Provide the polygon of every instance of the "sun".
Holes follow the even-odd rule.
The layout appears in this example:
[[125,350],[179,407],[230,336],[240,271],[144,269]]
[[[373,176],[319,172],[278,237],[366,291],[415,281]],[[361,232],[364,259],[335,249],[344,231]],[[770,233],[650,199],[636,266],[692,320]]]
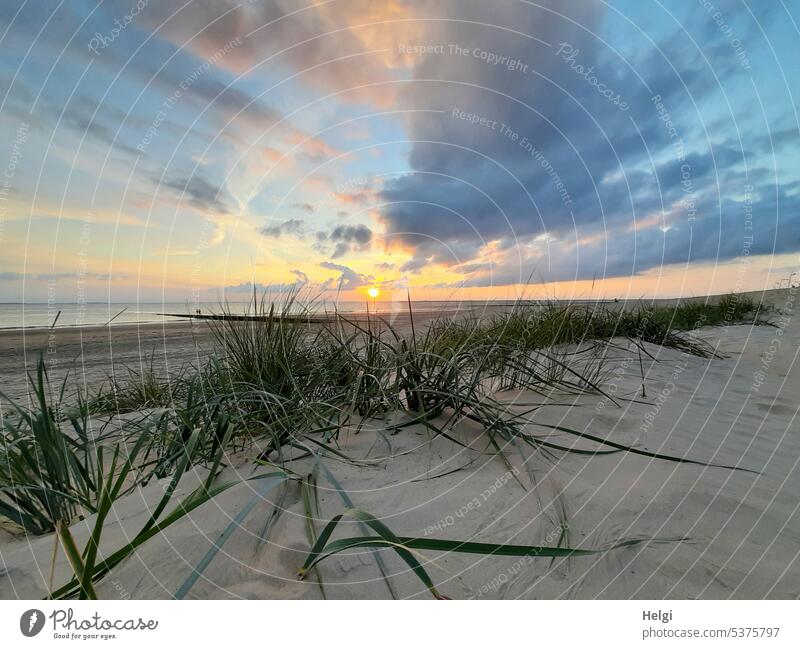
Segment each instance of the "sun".
[[378,288],[376,287],[372,287],[367,290],[367,292],[368,296],[373,299],[374,299],[379,296],[380,292]]

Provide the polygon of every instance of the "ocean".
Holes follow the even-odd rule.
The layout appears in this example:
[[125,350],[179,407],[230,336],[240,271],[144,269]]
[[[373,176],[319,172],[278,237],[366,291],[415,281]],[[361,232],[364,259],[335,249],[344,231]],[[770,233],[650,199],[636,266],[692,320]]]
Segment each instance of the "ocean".
[[[71,327],[155,323],[176,321],[180,318],[158,314],[192,314],[198,307],[202,314],[222,313],[224,307],[218,302],[191,303],[187,302],[135,302],[115,303],[93,302],[84,304],[70,303],[0,303],[0,329],[41,328],[50,328],[55,320],[55,327]],[[331,302],[315,301],[312,308],[314,312],[337,311],[341,313],[364,312],[367,307],[365,301],[345,301]],[[416,311],[454,312],[467,306],[465,302],[442,301],[438,302],[415,302],[412,307]],[[406,311],[408,307],[406,302],[390,302],[378,300],[369,302],[370,310],[386,313]],[[234,313],[245,313],[252,308],[252,302],[230,302],[225,304],[224,309]],[[305,307],[301,303],[292,307],[293,312],[302,312]],[[276,306],[276,310],[280,311],[280,306]]]

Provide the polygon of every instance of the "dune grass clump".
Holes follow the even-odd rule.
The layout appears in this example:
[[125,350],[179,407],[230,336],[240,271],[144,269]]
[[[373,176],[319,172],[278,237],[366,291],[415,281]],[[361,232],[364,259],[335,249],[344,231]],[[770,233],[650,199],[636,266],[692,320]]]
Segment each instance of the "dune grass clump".
[[88,409],[83,401],[69,411],[62,410],[61,403],[66,385],[65,380],[55,402],[51,399],[44,361],[40,359],[35,377],[31,379],[34,404],[30,409],[14,404],[16,414],[3,418],[1,434],[0,459],[0,514],[12,521],[31,534],[42,534],[54,531],[58,523],[69,523],[78,516],[95,512],[100,496],[104,457],[99,445],[90,433]]
[[[374,517],[358,509],[324,461],[331,458],[362,467],[374,466],[374,460],[349,456],[345,436],[373,425],[380,431],[391,412],[393,434],[417,425],[462,447],[457,430],[462,421],[479,425],[485,432],[486,447],[477,451],[495,455],[509,470],[512,466],[506,450],[526,447],[550,460],[558,453],[632,453],[663,461],[718,467],[702,460],[654,453],[616,442],[603,434],[536,422],[536,404],[520,409],[499,400],[494,393],[504,390],[527,390],[546,398],[555,393],[596,393],[618,403],[602,390],[607,354],[618,337],[665,346],[707,358],[717,355],[712,346],[686,333],[701,326],[757,321],[759,310],[753,302],[735,295],[712,303],[687,302],[673,308],[642,306],[626,311],[603,306],[516,305],[508,311],[483,318],[441,318],[418,332],[409,300],[410,336],[376,315],[362,319],[336,314],[327,322],[307,318],[293,293],[279,306],[253,299],[250,319],[232,318],[209,321],[218,352],[201,368],[188,368],[176,377],[160,378],[152,371],[131,374],[129,382],[116,383],[69,413],[51,404],[43,360],[32,384],[35,405],[31,411],[17,406],[17,418],[3,421],[3,445],[0,449],[0,513],[32,534],[56,533],[75,573],[72,581],[52,591],[52,597],[95,597],[94,584],[159,532],[242,480],[218,482],[227,454],[248,449],[255,464],[270,469],[246,480],[262,481],[253,498],[222,533],[175,595],[185,596],[233,532],[267,492],[293,482],[299,485],[303,498],[309,554],[301,575],[314,574],[324,596],[319,564],[325,557],[353,548],[369,548],[393,597],[397,596],[379,552],[383,547],[395,550],[435,597],[441,595],[414,554],[419,550],[480,553],[486,555],[560,557],[604,551],[642,540],[624,540],[603,549],[572,548],[565,537],[553,548],[400,537]],[[170,480],[167,489],[145,525],[126,545],[102,558],[97,554],[104,523],[116,500],[147,484],[153,478]],[[316,474],[319,469],[340,496],[345,511],[320,529]],[[113,433],[91,436],[91,413],[114,413],[149,411],[126,419]],[[174,490],[191,467],[202,467],[207,477],[185,500],[173,505]],[[94,515],[89,542],[80,550],[68,526]],[[363,536],[331,540],[342,515],[356,520]],[[594,450],[580,450],[553,442],[553,431],[594,444]],[[303,476],[290,469],[290,462],[311,457],[315,472]],[[264,539],[282,509],[276,505],[261,533]]]
[[150,367],[140,371],[128,367],[126,379],[121,380],[115,376],[110,378],[108,387],[99,391],[89,402],[89,408],[93,413],[132,412],[147,409],[169,407],[172,403],[174,398],[179,394],[180,388],[177,381],[164,379],[155,372],[151,363]]
[[[277,395],[284,396],[292,394],[307,381],[313,367],[312,354],[305,338],[305,328],[293,313],[296,295],[292,292],[278,311],[274,304],[267,304],[263,298],[257,302],[254,297],[253,307],[246,314],[259,319],[241,321],[223,319],[210,321],[210,330],[219,349],[224,350],[224,372],[220,383],[234,390],[240,385],[259,385]],[[233,315],[228,309],[223,308],[222,316]]]
[[675,307],[639,305],[623,309],[602,305],[561,305],[550,302],[540,306],[516,306],[509,312],[496,315],[484,323],[470,323],[468,339],[480,338],[520,345],[527,349],[542,349],[591,341],[601,341],[621,337],[678,349],[694,355],[709,357],[714,353],[705,343],[684,334],[701,327],[757,322],[762,309],[749,296],[729,295],[720,298],[718,302],[683,301]]

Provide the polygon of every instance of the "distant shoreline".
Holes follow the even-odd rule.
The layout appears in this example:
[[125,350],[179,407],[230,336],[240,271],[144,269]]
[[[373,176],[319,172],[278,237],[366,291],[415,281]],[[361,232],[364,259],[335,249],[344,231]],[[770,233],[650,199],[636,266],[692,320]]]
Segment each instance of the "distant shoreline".
[[[513,307],[518,304],[532,307],[550,304],[583,306],[604,305],[623,309],[639,306],[672,306],[681,303],[708,301],[714,303],[726,294],[703,296],[691,296],[680,298],[648,298],[551,300],[544,299],[502,300],[412,300],[412,305],[442,305],[437,310],[414,309],[414,314],[422,316],[441,315],[462,315],[472,313],[479,308],[498,309]],[[58,324],[54,327],[44,324],[17,326],[0,326],[0,335],[11,333],[57,331],[64,332],[91,331],[108,327],[118,332],[123,331],[125,327],[136,328],[158,326],[167,328],[200,320],[215,321],[225,321],[222,313],[210,311],[202,314],[143,312],[145,318],[133,321],[129,320],[115,321],[102,323],[96,322],[77,325],[73,323]],[[736,294],[745,297],[749,297],[766,305],[779,307],[783,300],[779,297],[789,292],[789,288],[745,292]],[[408,312],[405,302],[382,301],[378,300],[373,303],[380,308],[375,311],[370,310],[370,315],[393,318]],[[311,323],[325,321],[335,316],[335,312],[322,310],[316,311],[312,309],[308,315],[297,313],[297,318],[307,320]],[[366,309],[338,312],[345,317],[361,318],[367,315]],[[34,303],[0,302],[0,306],[43,306],[47,303]],[[175,306],[179,302],[142,302],[141,305],[154,305]],[[88,304],[96,306],[107,305],[123,305],[132,303],[117,303],[93,302]],[[224,308],[224,304],[217,302],[205,302],[200,304]],[[52,307],[74,307],[75,303],[56,303]],[[442,307],[449,304],[457,307],[451,310]],[[232,315],[243,316],[241,320],[248,320],[245,313]],[[386,309],[386,305],[396,305],[395,309]],[[357,301],[344,301],[351,306]],[[249,304],[244,301],[228,304]]]

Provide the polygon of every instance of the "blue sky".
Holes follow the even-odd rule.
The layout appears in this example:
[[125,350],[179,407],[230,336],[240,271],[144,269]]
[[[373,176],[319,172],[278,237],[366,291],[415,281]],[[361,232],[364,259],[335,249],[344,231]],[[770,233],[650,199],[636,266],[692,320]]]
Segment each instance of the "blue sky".
[[0,300],[232,299],[257,287],[277,293],[302,285],[311,293],[357,297],[376,286],[385,298],[404,296],[407,285],[419,298],[506,297],[524,290],[562,296],[675,295],[769,288],[800,266],[800,120],[797,113],[800,10],[794,2],[500,2],[448,1],[200,2],[109,0],[104,2],[8,1],[0,6],[0,122],[4,139],[0,151]]

